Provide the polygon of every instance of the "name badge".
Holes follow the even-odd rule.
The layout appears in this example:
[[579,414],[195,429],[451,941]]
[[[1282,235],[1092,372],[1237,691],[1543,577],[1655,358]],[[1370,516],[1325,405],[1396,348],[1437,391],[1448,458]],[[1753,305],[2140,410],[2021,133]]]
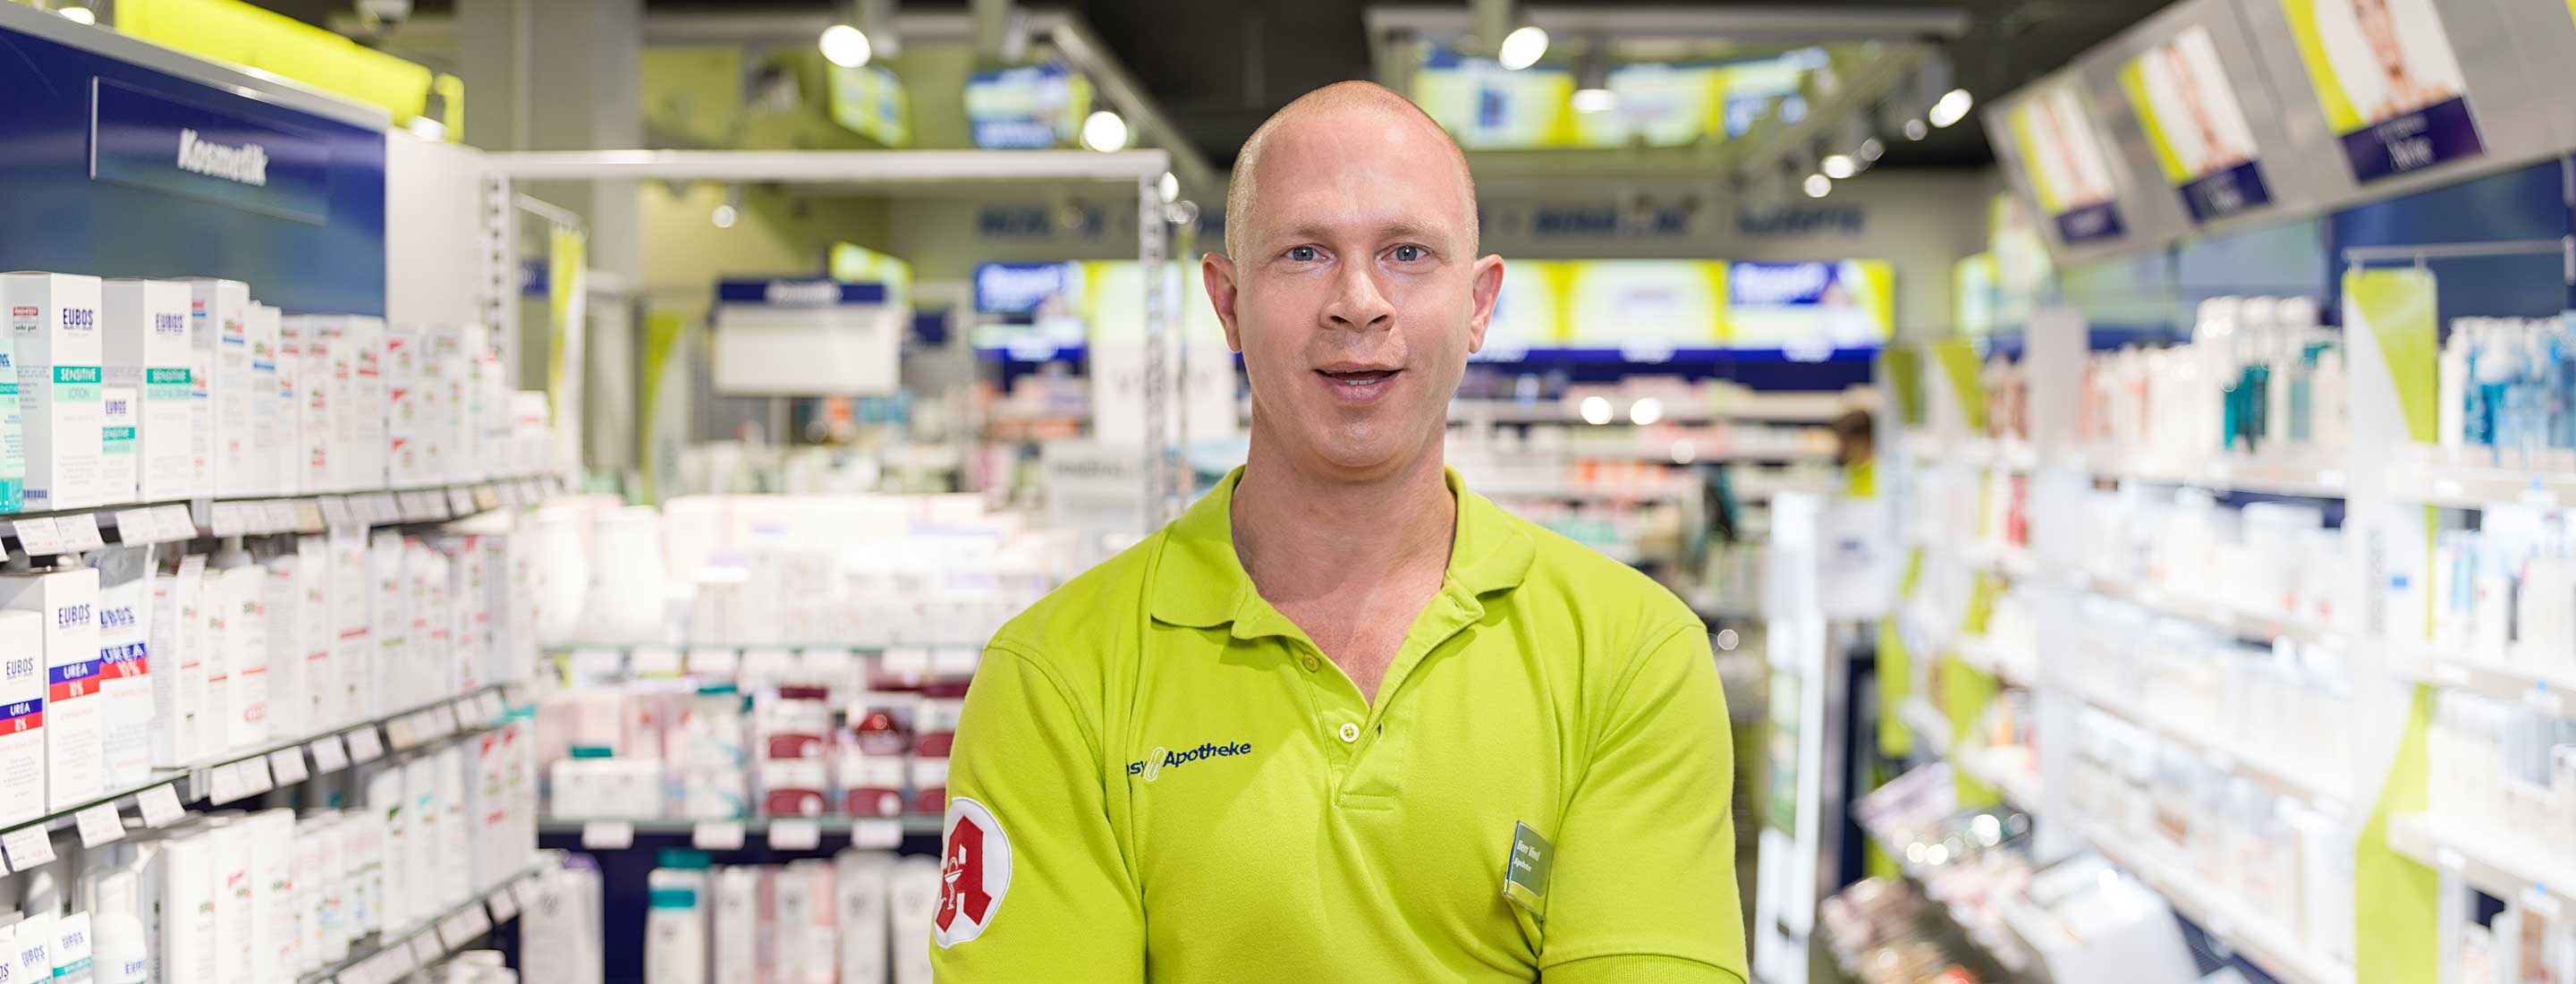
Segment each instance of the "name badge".
[[1543,920],[1545,915],[1546,897],[1552,866],[1553,844],[1522,822],[1516,825],[1502,884],[1502,896]]

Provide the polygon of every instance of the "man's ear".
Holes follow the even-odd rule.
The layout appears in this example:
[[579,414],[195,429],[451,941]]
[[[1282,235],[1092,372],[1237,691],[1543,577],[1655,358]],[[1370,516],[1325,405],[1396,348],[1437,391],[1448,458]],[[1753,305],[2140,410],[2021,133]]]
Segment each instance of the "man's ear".
[[1237,288],[1234,268],[1227,257],[1212,252],[1203,255],[1201,266],[1205,290],[1223,327],[1230,351],[1238,353],[1243,351],[1236,314]]
[[1470,323],[1469,352],[1481,351],[1495,309],[1504,272],[1504,260],[1497,255],[1487,255],[1476,260],[1471,273],[1471,294],[1473,305]]

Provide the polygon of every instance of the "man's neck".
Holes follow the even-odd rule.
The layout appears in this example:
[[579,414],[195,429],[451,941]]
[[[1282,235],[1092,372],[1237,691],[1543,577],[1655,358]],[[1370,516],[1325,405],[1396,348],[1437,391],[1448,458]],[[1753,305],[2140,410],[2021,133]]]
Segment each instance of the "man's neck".
[[1230,518],[1237,554],[1263,596],[1275,604],[1313,597],[1351,580],[1356,572],[1392,573],[1428,563],[1445,572],[1455,531],[1457,503],[1447,487],[1444,468],[1436,447],[1417,463],[1377,480],[1354,483],[1318,479],[1298,472],[1255,440],[1234,494]]

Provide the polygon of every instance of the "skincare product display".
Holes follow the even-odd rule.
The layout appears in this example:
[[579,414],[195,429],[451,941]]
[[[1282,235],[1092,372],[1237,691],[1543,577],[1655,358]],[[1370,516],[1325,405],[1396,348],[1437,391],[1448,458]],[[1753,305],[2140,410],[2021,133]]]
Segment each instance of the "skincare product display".
[[2348,382],[2341,340],[2336,332],[2320,327],[2316,304],[2307,298],[2223,297],[2202,301],[2188,343],[2158,349],[2130,348],[2093,356],[2086,364],[2075,436],[2104,462],[2185,465],[2226,454],[2278,459],[2318,459],[2338,454],[2349,441]]

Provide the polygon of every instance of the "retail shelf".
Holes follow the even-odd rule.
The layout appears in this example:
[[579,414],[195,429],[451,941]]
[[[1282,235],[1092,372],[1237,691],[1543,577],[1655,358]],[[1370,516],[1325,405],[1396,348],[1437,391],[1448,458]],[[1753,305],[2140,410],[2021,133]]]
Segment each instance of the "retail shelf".
[[2390,644],[2389,648],[2397,657],[2398,672],[2404,677],[2427,685],[2473,692],[2503,700],[2520,702],[2547,715],[2563,717],[2576,710],[2576,699],[2571,699],[2571,692],[2576,692],[2576,682],[2465,659],[2439,656],[2429,649],[2408,653],[2402,644]]
[[[1810,399],[1793,402],[1739,403],[1723,406],[1682,399],[1665,400],[1657,424],[1737,421],[1799,425],[1827,424],[1848,408],[1837,393],[1831,405]],[[1485,422],[1504,424],[1553,423],[1572,425],[1590,424],[1580,414],[1581,397],[1529,401],[1483,398],[1453,398],[1447,416],[1452,423]],[[1607,397],[1616,411],[1606,426],[1628,426],[1633,424],[1626,414],[1636,397]]]
[[2394,466],[2387,477],[2391,495],[2399,501],[2424,503],[2455,508],[2480,509],[2502,505],[2528,505],[2554,509],[2576,504],[2576,471],[2517,468],[2472,464],[2442,464],[2428,461]]
[[2126,601],[2166,615],[2201,623],[2245,638],[2268,642],[2287,640],[2301,644],[2341,647],[2353,642],[2345,633],[2271,615],[2244,612],[2222,605],[2181,597],[2157,587],[2130,587],[2080,571],[2070,571],[2065,578],[2076,588],[2104,597]]
[[2347,812],[2348,791],[2318,784],[2301,770],[2286,764],[2265,763],[2239,754],[2237,750],[2223,746],[2184,729],[2171,726],[2119,703],[2105,700],[2096,695],[2084,694],[2080,697],[2086,705],[2127,721],[2162,738],[2192,750],[2216,769],[2265,782],[2309,802],[2324,812],[2340,816]]
[[246,750],[234,750],[188,768],[157,770],[145,781],[111,791],[95,799],[15,825],[12,830],[39,827],[52,831],[73,828],[85,812],[136,810],[150,820],[158,807],[145,804],[168,787],[167,806],[204,801],[216,806],[299,783],[383,756],[387,750],[400,751],[482,728],[512,702],[499,684],[405,708],[392,714]]
[[2069,817],[2066,826],[2112,863],[2134,875],[2163,896],[2174,909],[2256,965],[2281,984],[2353,984],[2356,978],[2354,967],[2318,953],[2293,938],[2264,913],[2253,911],[2196,876],[2157,859],[2134,840],[2109,836],[2085,818]]
[[2576,870],[2551,870],[2535,858],[2534,845],[2492,835],[2467,835],[2425,814],[2406,814],[2391,818],[2387,836],[2390,849],[2421,864],[2452,874],[2476,889],[2499,900],[2518,903],[2555,921],[2563,913],[2576,911]]
[[2088,471],[2099,479],[2189,486],[2216,490],[2317,498],[2344,498],[2350,481],[2345,471],[2326,456],[2312,453],[2273,455],[2220,454],[2186,460],[2145,458],[2108,449],[2093,449],[2080,453],[2070,462],[2077,470]]
[[1928,702],[1920,698],[1911,698],[1899,708],[1899,718],[1909,729],[1913,730],[1926,747],[1937,756],[1946,759],[1951,755],[1951,730],[1948,720]]
[[2028,687],[2036,683],[2034,660],[2028,660],[2011,653],[1987,636],[1963,636],[1953,641],[1956,656],[1969,666],[1998,679],[2010,686]]
[[1937,872],[1909,857],[1906,847],[1882,829],[1870,829],[1865,832],[1888,857],[1894,860],[1903,876],[1919,886],[1925,899],[1943,914],[1964,939],[1983,951],[2005,970],[2015,975],[2028,974],[2036,960],[2036,953],[1994,920],[1980,919],[1958,900],[1942,890]]
[[21,553],[49,555],[99,549],[104,531],[116,531],[119,543],[144,543],[186,540],[206,535],[223,536],[324,532],[330,526],[387,526],[452,520],[500,508],[535,504],[564,490],[559,478],[547,476],[499,479],[394,490],[302,496],[198,499],[111,505],[0,516]]
[[1953,766],[1972,778],[1997,790],[2005,802],[2025,813],[2039,815],[2042,787],[2038,773],[2013,767],[1996,765],[1988,759],[1996,753],[1991,749],[1981,749],[1971,752],[1953,754]]
[[1663,482],[1657,485],[1627,488],[1589,487],[1566,482],[1470,483],[1469,488],[1493,500],[1539,499],[1561,501],[1636,504],[1671,502],[1695,493],[1699,482]]
[[526,908],[523,898],[532,891],[528,884],[543,868],[543,863],[535,863],[488,887],[474,898],[402,930],[378,934],[370,944],[352,947],[346,959],[324,970],[297,978],[298,984],[384,984],[407,979],[414,971],[462,950]]
[[651,819],[639,820],[546,818],[539,823],[539,833],[548,836],[580,836],[588,848],[607,828],[613,841],[616,835],[665,837],[688,836],[697,846],[721,845],[729,839],[736,844],[747,844],[754,835],[766,842],[772,841],[772,830],[783,824],[806,826],[817,836],[845,837],[861,847],[891,847],[905,837],[936,836],[943,830],[943,817],[935,814],[907,814],[896,818],[833,816],[797,817],[766,817],[726,820]]

